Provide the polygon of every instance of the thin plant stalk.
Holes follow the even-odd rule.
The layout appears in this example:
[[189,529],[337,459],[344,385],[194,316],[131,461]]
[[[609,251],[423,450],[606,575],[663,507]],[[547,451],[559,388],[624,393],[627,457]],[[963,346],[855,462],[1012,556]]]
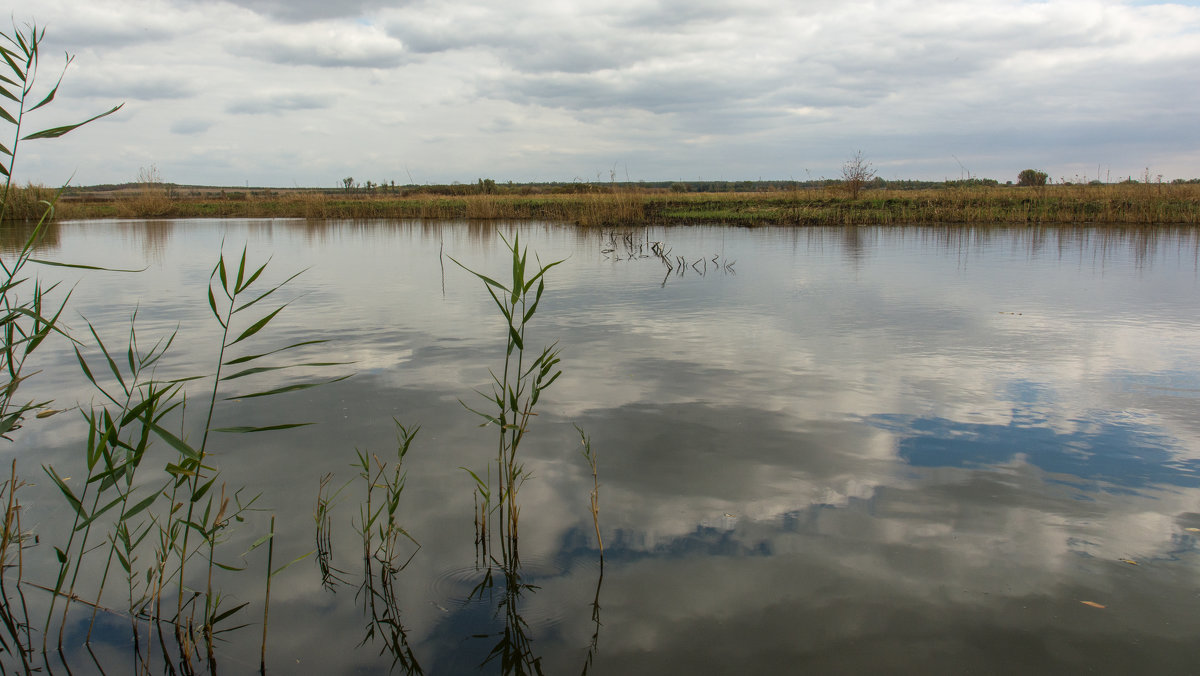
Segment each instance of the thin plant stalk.
[[590,444],[590,439],[579,426],[575,424],[575,429],[579,432],[583,448],[581,452],[591,471],[593,478],[593,487],[590,492],[590,506],[602,562],[603,560],[604,549],[598,521],[598,494],[599,484],[596,458]]
[[[473,409],[463,401],[463,406],[485,419],[484,425],[495,424],[498,429],[496,460],[498,475],[498,504],[502,509],[500,525],[501,558],[507,562],[516,560],[519,520],[518,492],[526,474],[518,458],[518,450],[541,393],[560,376],[558,351],[554,345],[546,348],[526,366],[525,351],[526,327],[535,314],[545,289],[544,278],[547,271],[563,261],[557,261],[542,265],[538,260],[536,272],[529,264],[527,251],[520,248],[519,235],[514,235],[512,243],[500,236],[511,255],[512,283],[508,286],[468,268],[451,256],[452,261],[481,280],[506,322],[506,347],[503,368],[499,375],[492,373],[492,393],[479,393],[495,405],[494,413]],[[472,474],[478,484],[478,475]]]
[[275,525],[275,516],[272,515],[270,523],[270,531],[271,538],[268,544],[267,571],[267,576],[265,588],[263,619],[263,629],[260,653],[260,673],[265,675],[266,671],[266,654],[269,612],[270,595],[272,574]]

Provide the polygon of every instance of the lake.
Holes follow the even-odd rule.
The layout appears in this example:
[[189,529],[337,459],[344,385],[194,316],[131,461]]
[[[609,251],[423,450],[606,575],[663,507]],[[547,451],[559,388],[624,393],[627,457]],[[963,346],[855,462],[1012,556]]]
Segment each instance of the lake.
[[[187,404],[162,422],[197,446],[223,339],[205,291],[218,256],[269,264],[256,289],[304,272],[258,306],[286,308],[238,348],[243,355],[321,339],[269,357],[271,364],[323,363],[222,381],[212,427],[312,425],[250,434],[212,433],[207,456],[228,496],[259,499],[223,533],[215,558],[244,572],[214,571],[225,609],[244,603],[215,647],[219,670],[238,674],[259,668],[268,551],[250,547],[274,525],[266,668],[279,673],[843,673],[1183,673],[1196,669],[1200,616],[1200,238],[1196,229],[895,227],[743,229],[712,226],[595,230],[551,223],[320,221],[315,220],[69,221],[51,229],[37,257],[139,272],[41,268],[39,274],[73,289],[65,319],[98,381],[112,385],[88,321],[123,368],[132,316],[142,350],[177,332],[153,376],[160,380],[209,375],[187,383]],[[519,563],[495,521],[486,555],[477,542],[475,474],[496,479],[497,430],[466,408],[488,409],[491,375],[504,369],[507,323],[480,280],[454,262],[507,283],[512,267],[501,233],[552,267],[523,343],[528,355],[557,342],[563,374],[542,394],[518,452],[527,476],[519,491]],[[33,485],[21,489],[23,526],[40,540],[24,553],[24,580],[52,587],[73,514],[42,465],[82,492],[88,424],[70,409],[12,432],[0,459]],[[143,668],[163,672],[158,630],[142,621],[136,648],[127,614],[99,612],[91,654],[82,647],[92,610],[76,602],[64,627],[64,654],[46,661],[77,673]],[[359,525],[368,485],[354,466],[361,454],[395,467],[398,428],[418,429],[403,460],[406,483],[398,501],[395,571],[374,560],[367,574]],[[56,408],[105,403],[83,375],[71,345],[61,337],[38,348],[19,399],[54,399]],[[175,451],[159,438],[136,477],[139,498],[163,486]],[[24,585],[35,647],[40,647],[49,593]],[[76,592],[94,599],[105,553],[89,551]],[[109,609],[127,608],[129,585],[114,571],[101,601]],[[316,381],[328,384],[267,397],[225,398]],[[325,476],[329,521],[318,538],[317,499]],[[589,438],[598,469],[594,480],[576,426]],[[149,537],[132,568],[146,570],[154,557]],[[597,481],[601,554],[589,500]],[[2,233],[6,261],[23,234]]]

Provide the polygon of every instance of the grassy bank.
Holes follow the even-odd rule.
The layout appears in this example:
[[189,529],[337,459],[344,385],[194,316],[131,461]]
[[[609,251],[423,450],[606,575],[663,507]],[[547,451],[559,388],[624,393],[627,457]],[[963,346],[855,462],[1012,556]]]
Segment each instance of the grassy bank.
[[[593,191],[570,194],[499,194],[443,195],[412,192],[404,194],[309,190],[194,191],[185,195],[180,190],[149,188],[100,197],[86,192],[64,195],[57,207],[57,219],[240,217],[483,219],[540,219],[573,222],[582,225],[726,223],[742,225],[863,225],[956,223],[979,224],[1200,224],[1200,184],[1123,183],[1104,185],[1060,185],[1041,187],[981,186],[916,190],[863,190],[855,200],[837,187],[747,193],[681,193],[649,189],[638,190],[597,185]],[[25,188],[29,193],[45,189]]]

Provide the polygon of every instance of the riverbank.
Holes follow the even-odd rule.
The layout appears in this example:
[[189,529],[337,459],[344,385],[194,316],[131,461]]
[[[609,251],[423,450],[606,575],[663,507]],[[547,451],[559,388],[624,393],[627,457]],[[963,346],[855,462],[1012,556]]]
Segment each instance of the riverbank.
[[[1104,185],[1059,185],[1040,187],[986,186],[916,190],[869,189],[852,198],[837,186],[764,192],[687,193],[594,186],[593,190],[568,194],[487,194],[459,195],[291,189],[181,191],[150,187],[100,197],[86,192],[65,195],[57,202],[57,219],[230,217],[235,218],[402,218],[488,220],[529,219],[567,221],[586,226],[655,224],[727,223],[737,225],[791,225],[984,224],[1200,224],[1200,184],[1125,183]],[[26,187],[24,199],[13,200],[14,216],[52,194],[50,190]]]

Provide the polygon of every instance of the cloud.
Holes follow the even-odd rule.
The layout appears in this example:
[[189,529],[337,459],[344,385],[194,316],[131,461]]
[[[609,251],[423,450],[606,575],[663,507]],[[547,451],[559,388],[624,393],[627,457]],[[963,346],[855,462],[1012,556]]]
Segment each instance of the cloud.
[[150,101],[188,98],[196,94],[196,88],[190,83],[144,67],[112,73],[107,73],[90,67],[84,77],[73,78],[68,84],[72,95],[97,97],[105,99]]
[[193,0],[200,5],[219,5],[228,3],[247,9],[264,16],[290,23],[300,23],[343,18],[356,18],[383,7],[393,7],[397,5],[396,0],[340,0],[336,2],[320,0]]
[[187,33],[188,26],[196,25],[198,14],[179,7],[168,0],[131,0],[119,3],[97,2],[79,3],[68,0],[42,0],[32,12],[23,7],[18,11],[7,12],[18,25],[33,23],[46,30],[47,46],[53,46],[54,51],[65,50],[72,53],[97,47],[110,49],[171,40]]
[[229,105],[225,110],[232,114],[269,114],[290,111],[299,111],[318,110],[328,108],[332,105],[329,97],[314,94],[298,93],[280,93],[259,96],[243,99]]
[[[96,0],[80,6],[67,0],[43,0],[37,10],[52,52],[62,48],[78,55],[55,105],[69,119],[92,109],[77,99],[107,96],[152,104],[138,107],[139,119],[163,131],[154,155],[191,152],[165,135],[179,117],[220,120],[221,115],[299,109],[313,111],[301,124],[339,132],[321,152],[332,173],[396,175],[395,157],[430,181],[472,180],[480,174],[515,180],[568,180],[626,161],[633,179],[785,177],[835,174],[848,154],[861,147],[889,178],[945,178],[961,172],[955,156],[976,175],[1004,179],[1033,164],[1057,177],[1100,162],[1122,176],[1149,166],[1168,177],[1191,177],[1200,158],[1200,89],[1178,86],[1200,67],[1200,8],[1179,4],[1134,4],[1096,0],[890,3],[848,2],[617,0],[607,3],[353,0],[347,3],[269,0]],[[239,164],[275,173],[262,133],[248,133],[235,152]],[[323,135],[285,124],[270,129],[274,144],[298,137],[321,144]],[[303,92],[309,99],[271,100],[262,91]],[[95,156],[111,154],[113,139],[92,138]],[[187,100],[201,112],[168,104]],[[291,186],[291,174],[272,179]],[[64,160],[55,173],[72,172]]]
[[391,68],[402,64],[406,59],[405,50],[400,42],[369,26],[353,25],[321,25],[311,24],[301,27],[271,27],[255,35],[243,36],[228,42],[228,49],[234,54],[275,64],[296,66],[301,65],[334,68],[343,67],[366,68]]
[[203,133],[213,126],[212,122],[208,120],[192,119],[180,119],[171,124],[170,131],[175,134],[186,135],[195,135]]

